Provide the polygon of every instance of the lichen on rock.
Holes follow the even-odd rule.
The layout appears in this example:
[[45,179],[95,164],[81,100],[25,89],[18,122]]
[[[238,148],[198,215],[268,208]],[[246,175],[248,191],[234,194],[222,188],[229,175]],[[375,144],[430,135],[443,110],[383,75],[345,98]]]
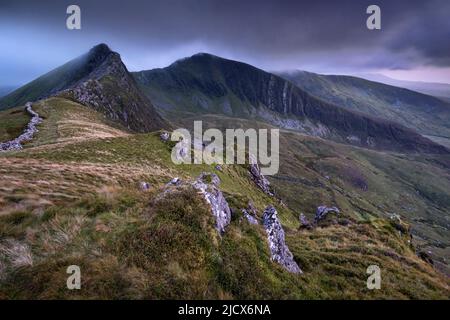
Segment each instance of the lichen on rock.
[[250,156],[249,159],[250,164],[249,171],[251,175],[252,179],[255,183],[262,191],[270,196],[274,196],[274,193],[270,185],[270,183],[267,179],[261,172],[259,165],[256,159],[252,156]]
[[[227,227],[231,221],[231,210],[223,194],[218,187],[220,180],[217,175],[214,174],[202,173],[196,181],[192,185],[204,198],[211,208],[211,210],[216,220],[216,229],[221,233],[225,232],[226,225]],[[208,178],[206,177],[210,177],[210,181],[208,182]]]
[[285,233],[279,220],[277,214],[277,210],[272,206],[268,206],[265,210],[263,216],[263,224],[268,236],[269,246],[271,254],[272,260],[278,263],[283,266],[286,270],[292,273],[302,273],[301,269],[295,261],[294,262],[293,256],[285,242]]

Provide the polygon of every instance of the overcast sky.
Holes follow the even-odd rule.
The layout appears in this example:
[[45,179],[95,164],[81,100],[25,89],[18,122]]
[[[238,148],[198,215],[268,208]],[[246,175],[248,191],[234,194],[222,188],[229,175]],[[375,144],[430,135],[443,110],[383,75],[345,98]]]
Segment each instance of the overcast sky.
[[[314,1],[292,0],[167,0],[125,1],[75,0],[41,1],[0,0],[0,85],[12,85],[23,84],[85,52],[98,43],[105,42],[115,51],[119,52],[128,68],[133,71],[167,66],[175,60],[201,51],[246,62],[270,71],[299,69],[323,73],[358,73],[379,72],[402,79],[450,83],[450,0],[397,0],[393,1],[365,0]],[[82,30],[66,30],[66,7],[72,3],[81,6]],[[381,6],[382,29],[370,31],[366,27],[366,9],[371,3]]]

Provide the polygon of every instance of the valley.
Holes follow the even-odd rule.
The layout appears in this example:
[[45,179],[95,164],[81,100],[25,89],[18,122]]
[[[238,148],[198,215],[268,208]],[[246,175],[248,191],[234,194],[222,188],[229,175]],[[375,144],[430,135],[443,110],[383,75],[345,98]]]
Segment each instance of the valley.
[[[88,52],[0,99],[0,142],[11,140],[21,133],[29,120],[24,107],[29,100],[42,120],[34,137],[23,144],[23,149],[0,152],[0,299],[449,299],[449,268],[450,152],[445,147],[398,123],[374,116],[383,109],[363,113],[324,101],[289,81],[249,65],[201,53],[177,62],[167,68],[130,74],[118,55],[102,43]],[[280,128],[280,171],[266,180],[251,164],[173,164],[170,154],[175,143],[168,138],[173,128],[191,128],[197,120],[203,121],[204,129],[251,128]],[[82,290],[66,290],[67,268],[70,264],[80,266],[82,274]],[[382,290],[369,290],[366,285],[367,267],[375,264],[382,269]],[[430,128],[446,129],[441,124],[410,110],[406,115],[413,115]],[[322,216],[320,207],[331,210]]]
[[[106,125],[108,120],[101,114],[67,100],[51,98],[37,105],[36,109],[45,118],[35,139],[22,150],[0,154],[0,161],[3,180],[0,193],[2,211],[0,217],[1,250],[10,249],[2,262],[2,279],[0,283],[0,297],[5,298],[73,299],[80,298],[157,298],[262,298],[266,299],[287,298],[301,299],[316,298],[370,299],[379,297],[390,298],[442,298],[448,295],[448,281],[417,255],[408,242],[410,236],[398,232],[390,220],[373,214],[365,216],[335,190],[319,198],[302,186],[302,197],[288,197],[289,189],[273,182],[277,193],[289,200],[287,207],[257,188],[249,178],[245,166],[224,165],[219,172],[213,165],[177,166],[170,161],[170,147],[156,134],[134,134]],[[287,272],[271,260],[262,226],[249,224],[240,213],[250,200],[254,203],[259,220],[268,203],[276,206],[286,233],[286,242],[304,273],[301,277]],[[216,173],[220,178],[220,187],[232,210],[232,220],[220,238],[213,226],[213,218],[206,204],[194,192],[177,187],[168,193],[166,184],[175,176],[189,182],[204,171]],[[310,218],[314,207],[324,203],[339,205],[343,214],[339,224],[328,219],[322,226],[309,230],[299,229],[298,215],[301,209]],[[366,266],[373,263],[382,265],[385,282],[383,290],[369,291],[365,286]],[[65,291],[65,268],[70,264],[80,265],[83,273],[83,291]],[[318,142],[297,140],[297,145],[310,150],[305,156],[327,160]],[[297,174],[312,181],[319,175],[299,164]],[[27,260],[17,260],[13,254],[19,250],[28,254]],[[147,181],[151,187],[148,191],[140,189],[141,181]],[[81,138],[88,129],[89,139]],[[326,187],[337,190],[337,186],[330,184]],[[71,122],[80,116],[84,121]]]

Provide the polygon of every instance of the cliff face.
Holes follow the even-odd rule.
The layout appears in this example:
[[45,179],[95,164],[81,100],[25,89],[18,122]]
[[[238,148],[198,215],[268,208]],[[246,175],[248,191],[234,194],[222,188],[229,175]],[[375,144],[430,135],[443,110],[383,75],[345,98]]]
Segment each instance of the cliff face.
[[199,54],[177,62],[166,68],[140,72],[133,75],[143,90],[162,111],[169,112],[179,109],[196,113],[220,113],[233,116],[259,119],[286,128],[298,130],[310,134],[365,147],[398,151],[446,153],[446,149],[421,136],[412,130],[398,124],[347,110],[314,97],[287,80],[244,63],[224,59],[206,54]]
[[105,114],[111,119],[120,121],[130,129],[140,132],[147,132],[157,130],[163,128],[168,128],[168,123],[159,116],[149,99],[141,93],[132,77],[121,60],[119,54],[99,48],[99,57],[104,57],[94,70],[70,88],[62,92],[62,95],[91,107]]
[[148,98],[140,92],[134,80],[122,62],[119,54],[112,51],[105,44],[100,44],[91,49],[88,53],[77,58],[18,89],[0,100],[0,108],[6,108],[20,105],[26,101],[36,101],[54,95],[60,95],[91,107],[103,113],[113,120],[117,120],[133,131],[146,132],[168,127],[168,123],[159,116]]

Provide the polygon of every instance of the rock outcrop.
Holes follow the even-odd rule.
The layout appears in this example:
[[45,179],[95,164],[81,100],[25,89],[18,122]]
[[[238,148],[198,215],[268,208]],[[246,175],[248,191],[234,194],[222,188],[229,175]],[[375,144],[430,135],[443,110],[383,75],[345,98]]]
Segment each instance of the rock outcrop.
[[229,224],[231,220],[231,210],[223,194],[218,187],[220,180],[217,175],[213,174],[202,173],[198,179],[192,184],[195,189],[199,191],[210,206],[213,214],[216,220],[216,229],[221,233],[225,232],[225,229]]
[[140,188],[142,191],[146,191],[150,189],[150,184],[147,182],[141,182],[140,184]]
[[269,246],[271,254],[272,260],[278,263],[284,267],[288,271],[292,273],[302,273],[301,269],[295,261],[294,262],[293,256],[285,242],[285,234],[281,224],[278,218],[276,209],[272,206],[268,206],[265,210],[263,216],[263,224],[268,236]]
[[244,216],[250,224],[254,224],[254,225],[258,224],[257,216],[257,212],[252,202],[249,202],[247,208],[241,210]]
[[261,172],[259,165],[254,157],[250,156],[249,159],[250,164],[249,171],[251,175],[252,179],[258,187],[270,196],[274,196],[274,193],[270,185],[270,183]]
[[172,179],[167,185],[168,186],[179,186],[182,182],[182,180],[178,177],[176,177]]
[[26,129],[24,131],[20,136],[13,140],[4,143],[0,143],[0,151],[21,150],[22,148],[22,144],[27,141],[31,140],[36,132],[38,132],[37,125],[42,122],[42,118],[32,109],[32,102],[27,102],[26,105],[26,109],[27,113],[31,115],[31,119],[27,125]]
[[169,141],[170,137],[170,134],[167,132],[162,132],[160,135],[160,139],[165,142]]
[[91,49],[88,53],[72,60],[27,84],[4,97],[0,98],[0,110],[21,105],[28,101],[35,101],[58,95],[76,101],[104,114],[113,121],[117,121],[126,127],[137,132],[148,132],[171,128],[170,124],[159,115],[152,103],[141,91],[136,82],[122,62],[119,54],[110,50],[106,44],[99,44]]
[[309,221],[306,216],[305,216],[302,212],[299,217],[300,225],[300,229],[308,229],[308,230],[313,228],[312,224]]
[[325,219],[329,213],[333,213],[338,214],[340,213],[340,210],[336,207],[319,206],[317,209],[315,217],[315,221],[316,223],[320,221]]

